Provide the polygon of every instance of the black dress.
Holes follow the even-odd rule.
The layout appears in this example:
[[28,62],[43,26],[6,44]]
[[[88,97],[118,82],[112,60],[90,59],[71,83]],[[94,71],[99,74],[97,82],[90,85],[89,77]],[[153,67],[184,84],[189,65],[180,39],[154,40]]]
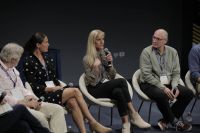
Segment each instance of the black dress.
[[43,54],[44,59],[45,61],[45,65],[40,62],[38,58],[34,55],[32,54],[26,55],[23,67],[24,68],[24,72],[26,79],[30,84],[36,96],[42,99],[46,102],[54,103],[62,105],[62,94],[64,89],[58,90],[54,92],[45,92],[46,85],[45,82],[48,81],[53,81],[55,85],[60,85],[60,83],[56,77],[56,69],[54,64],[54,60],[47,55],[48,54]]

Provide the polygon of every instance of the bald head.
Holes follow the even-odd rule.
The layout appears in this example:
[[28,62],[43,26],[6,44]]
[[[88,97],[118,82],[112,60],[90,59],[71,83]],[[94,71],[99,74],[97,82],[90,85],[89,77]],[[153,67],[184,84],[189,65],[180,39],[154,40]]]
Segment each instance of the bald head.
[[166,30],[162,29],[159,29],[155,31],[154,34],[155,35],[156,35],[162,38],[163,39],[165,39],[167,43],[168,38],[168,34]]

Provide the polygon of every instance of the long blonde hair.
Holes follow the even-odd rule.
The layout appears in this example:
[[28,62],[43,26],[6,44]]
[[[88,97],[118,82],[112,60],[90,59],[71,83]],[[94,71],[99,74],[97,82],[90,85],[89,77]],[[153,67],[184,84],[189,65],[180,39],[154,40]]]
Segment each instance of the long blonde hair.
[[94,30],[92,30],[89,35],[87,44],[86,59],[87,60],[89,65],[92,66],[94,62],[96,57],[97,57],[97,51],[95,45],[95,41],[97,37],[97,35],[101,34],[99,35],[104,35],[105,37],[105,33],[102,31],[98,29]]

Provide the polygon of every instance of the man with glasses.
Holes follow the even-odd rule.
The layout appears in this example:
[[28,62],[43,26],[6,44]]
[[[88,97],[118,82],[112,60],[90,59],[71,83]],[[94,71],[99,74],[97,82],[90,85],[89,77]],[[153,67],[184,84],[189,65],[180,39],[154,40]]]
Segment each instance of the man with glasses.
[[[141,90],[151,99],[156,102],[158,108],[162,114],[163,118],[158,121],[158,126],[162,131],[167,129],[169,123],[174,127],[175,127],[177,131],[190,131],[192,128],[192,126],[179,120],[183,113],[185,109],[193,97],[193,93],[187,88],[179,84],[180,76],[180,69],[178,53],[175,49],[171,47],[166,45],[168,41],[168,34],[166,30],[162,29],[159,29],[154,32],[152,39],[152,45],[148,46],[142,52],[140,58],[140,71],[141,69],[140,84]],[[174,104],[172,106],[169,101],[170,101]]]

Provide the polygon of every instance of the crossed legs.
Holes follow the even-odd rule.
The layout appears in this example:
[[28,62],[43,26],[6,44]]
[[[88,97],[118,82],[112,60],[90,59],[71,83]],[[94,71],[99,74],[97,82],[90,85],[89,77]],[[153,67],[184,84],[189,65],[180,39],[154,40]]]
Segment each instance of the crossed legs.
[[63,103],[67,102],[68,107],[70,107],[72,111],[72,116],[81,133],[86,133],[86,131],[84,123],[84,116],[89,122],[90,126],[92,125],[96,125],[95,129],[96,128],[98,128],[105,131],[106,132],[112,130],[104,127],[97,123],[97,122],[94,118],[89,111],[86,103],[81,93],[78,88],[68,88],[64,90],[62,96],[62,101]]

